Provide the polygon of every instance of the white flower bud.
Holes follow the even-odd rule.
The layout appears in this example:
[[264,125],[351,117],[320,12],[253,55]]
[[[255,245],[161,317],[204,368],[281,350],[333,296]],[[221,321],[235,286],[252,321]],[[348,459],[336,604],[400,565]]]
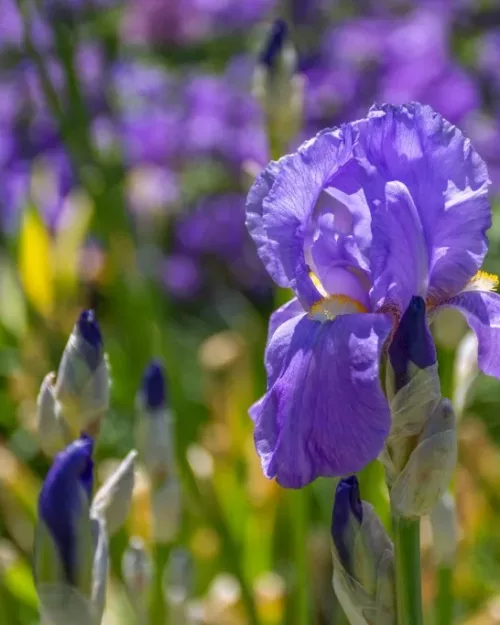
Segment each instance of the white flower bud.
[[152,582],[153,572],[151,557],[146,551],[144,541],[138,537],[132,537],[126,550],[124,553],[122,563],[122,572],[124,580],[131,595],[142,595],[147,594]]
[[135,461],[138,453],[133,449],[127,456],[113,473],[109,477],[96,494],[93,500],[91,508],[91,516],[94,518],[103,518],[106,522],[107,530],[111,536],[114,533],[122,526],[125,521],[130,509],[135,478]]
[[58,371],[55,387],[55,395],[60,411],[74,433],[87,432],[95,438],[98,433],[101,420],[108,408],[109,402],[109,376],[108,367],[104,354],[102,339],[99,328],[92,311],[83,311],[70,336],[62,357]]
[[152,584],[153,574],[153,568],[151,558],[145,549],[144,543],[142,539],[137,537],[132,537],[122,559],[122,575],[128,591],[130,599],[138,618],[140,622],[145,622],[147,612],[149,596]]

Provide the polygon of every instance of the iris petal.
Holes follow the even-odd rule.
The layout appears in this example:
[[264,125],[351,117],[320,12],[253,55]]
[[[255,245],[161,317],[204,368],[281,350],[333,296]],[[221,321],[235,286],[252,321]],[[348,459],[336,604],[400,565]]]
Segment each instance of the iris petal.
[[422,223],[429,258],[430,286],[429,296],[439,300],[459,292],[480,267],[487,250],[486,230],[491,226],[491,211],[487,198],[489,180],[485,164],[462,133],[430,107],[415,102],[404,106],[384,105],[380,107],[373,107],[367,120],[358,123],[363,158],[367,158],[371,166],[388,181],[395,179],[406,186],[417,209]]
[[500,295],[496,293],[472,291],[468,291],[460,294],[448,300],[445,305],[454,307],[463,313],[469,325],[476,334],[478,339],[478,362],[480,369],[485,373],[500,378]]
[[379,362],[384,343],[391,331],[391,322],[385,315],[367,314],[339,315],[334,321],[322,323],[300,316],[289,319],[275,331],[266,351],[268,371],[272,370],[271,383],[265,396],[251,408],[251,415],[255,423],[255,442],[266,476],[277,480],[282,486],[295,488],[300,487],[320,476],[337,476],[357,471],[379,455],[390,427],[390,415],[388,405],[379,383]]

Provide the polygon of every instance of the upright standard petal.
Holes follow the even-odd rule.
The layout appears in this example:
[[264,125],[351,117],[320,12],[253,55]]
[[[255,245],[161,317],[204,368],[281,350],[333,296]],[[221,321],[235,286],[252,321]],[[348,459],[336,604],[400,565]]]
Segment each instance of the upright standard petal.
[[395,305],[400,312],[405,311],[414,295],[425,297],[427,292],[429,264],[425,240],[420,218],[407,187],[400,182],[392,181],[384,184],[383,195],[380,199],[368,195],[371,204],[373,239],[371,253],[371,266],[373,287],[371,293],[372,304],[375,310],[380,309],[385,304]]
[[448,300],[444,305],[455,307],[463,313],[471,329],[476,333],[478,340],[478,363],[481,370],[486,374],[500,378],[500,295],[496,293],[475,291],[468,291],[460,294]]
[[414,202],[422,223],[429,257],[430,283],[430,295],[438,300],[457,293],[478,270],[487,250],[486,230],[491,226],[491,211],[487,198],[489,181],[485,163],[473,149],[468,139],[454,126],[444,119],[430,107],[415,102],[404,106],[384,105],[380,107],[373,107],[368,118],[357,123],[362,154],[376,171],[387,180],[397,180],[406,186]]
[[368,314],[340,315],[332,321],[318,322],[301,315],[291,318],[275,331],[267,347],[266,360],[272,384],[263,398],[252,407],[251,415],[255,422],[254,437],[266,477],[277,479],[282,486],[296,488],[303,486],[320,476],[337,476],[358,471],[379,455],[390,427],[390,415],[388,405],[379,383],[379,362],[382,349],[391,329],[390,319],[384,315]]
[[247,204],[247,226],[257,246],[259,255],[273,279],[280,285],[293,288],[301,302],[307,307],[313,304],[320,296],[310,278],[304,252],[304,243],[309,222],[319,197],[332,174],[345,164],[352,155],[353,133],[350,126],[322,132],[313,139],[303,144],[296,153],[271,163],[257,179],[249,194]]

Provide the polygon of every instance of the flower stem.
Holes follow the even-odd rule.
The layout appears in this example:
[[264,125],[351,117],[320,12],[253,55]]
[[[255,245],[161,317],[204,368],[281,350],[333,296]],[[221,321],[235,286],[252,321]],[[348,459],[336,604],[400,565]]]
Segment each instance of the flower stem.
[[294,593],[293,592],[294,602],[293,609],[294,619],[293,621],[294,625],[310,625],[311,619],[310,604],[309,600],[310,576],[308,569],[307,546],[308,502],[308,493],[305,489],[300,490],[290,490],[288,493],[291,527],[293,546],[293,556],[296,574]]
[[398,625],[423,625],[421,581],[420,550],[420,519],[405,519],[395,515],[393,519],[394,535],[395,559],[396,593]]
[[156,543],[154,546],[154,576],[151,596],[150,613],[150,623],[157,623],[167,625],[169,620],[168,617],[168,612],[164,595],[163,580],[165,570],[168,560],[171,548],[170,544],[162,543]]
[[452,568],[448,566],[440,566],[437,571],[437,591],[435,607],[435,621],[436,625],[451,625],[453,621],[453,604],[452,581]]

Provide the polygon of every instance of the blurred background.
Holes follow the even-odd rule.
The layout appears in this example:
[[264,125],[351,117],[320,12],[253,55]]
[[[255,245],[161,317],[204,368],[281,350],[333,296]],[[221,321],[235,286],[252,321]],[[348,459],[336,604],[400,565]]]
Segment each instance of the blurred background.
[[[244,226],[245,195],[263,165],[321,129],[363,116],[373,102],[427,102],[466,133],[488,165],[492,183],[493,225],[485,270],[500,274],[500,6],[496,0],[124,0],[0,0],[0,624],[25,625],[38,623],[38,602],[32,579],[31,556],[38,490],[51,462],[41,453],[35,432],[36,398],[44,374],[56,369],[68,336],[81,308],[94,308],[101,324],[112,376],[111,403],[97,446],[99,480],[135,445],[135,398],[145,366],[153,356],[164,361],[168,379],[168,401],[175,419],[177,460],[181,493],[181,521],[175,547],[190,563],[182,582],[190,598],[190,622],[218,625],[345,625],[331,588],[330,521],[335,481],[321,480],[300,492],[286,492],[262,477],[247,409],[265,390],[263,357],[269,314],[290,295],[275,290],[255,252]],[[474,348],[462,319],[448,314],[434,323],[444,394],[453,398],[460,421],[460,461],[454,485],[459,517],[458,552],[452,580],[457,624],[500,624],[500,382],[476,376]],[[140,468],[129,523],[111,541],[112,569],[105,625],[134,622],[130,599],[123,583],[122,557],[131,536],[139,536],[151,547],[148,478]],[[438,582],[430,523],[422,529],[425,605],[430,624]],[[362,493],[388,522],[389,512],[381,467],[376,464],[361,475]],[[287,20],[288,35],[278,60],[271,63],[264,46],[276,18]]]

